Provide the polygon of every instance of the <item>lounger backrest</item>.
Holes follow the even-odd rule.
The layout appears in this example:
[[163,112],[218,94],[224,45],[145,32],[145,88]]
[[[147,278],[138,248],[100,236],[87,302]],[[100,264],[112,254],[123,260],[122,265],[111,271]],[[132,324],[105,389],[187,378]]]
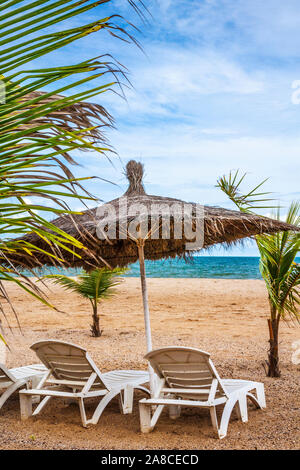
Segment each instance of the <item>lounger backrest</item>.
[[4,384],[8,382],[16,382],[16,380],[14,376],[10,373],[4,365],[0,363],[0,390],[1,388],[1,384]]
[[60,380],[72,382],[85,382],[88,380],[92,373],[96,373],[97,377],[91,389],[108,388],[103,381],[101,372],[99,370],[84,348],[70,343],[53,340],[47,340],[35,343],[31,347],[45,366],[51,371],[54,378]]
[[212,385],[213,379],[217,380],[218,384],[215,397],[228,396],[220,378],[210,358],[210,354],[195,348],[179,347],[174,346],[160,349],[149,352],[145,357],[150,363],[152,367],[160,378],[164,378],[167,387],[175,389],[190,389],[192,391],[198,389],[204,389],[209,391]]

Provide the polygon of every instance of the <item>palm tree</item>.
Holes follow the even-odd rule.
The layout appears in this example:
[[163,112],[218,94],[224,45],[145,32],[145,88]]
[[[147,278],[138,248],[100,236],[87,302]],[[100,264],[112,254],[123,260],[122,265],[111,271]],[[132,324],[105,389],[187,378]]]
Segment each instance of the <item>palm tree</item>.
[[[300,239],[299,234],[285,232],[271,236],[266,236],[257,237],[257,244],[261,255],[260,268],[262,276],[265,281],[269,296],[270,310],[270,316],[268,322],[270,337],[270,344],[269,355],[267,363],[267,375],[270,377],[280,377],[279,363],[278,340],[280,320],[288,317],[299,321],[300,306],[300,265],[295,263],[295,259],[300,249]],[[300,207],[300,203],[292,203],[288,211],[286,221],[300,227],[300,219],[299,215]],[[280,218],[279,210],[276,218]]]
[[[260,254],[260,271],[267,287],[270,310],[270,317],[268,318],[269,340],[270,345],[265,369],[268,377],[280,377],[279,360],[279,329],[280,321],[289,319],[300,321],[300,265],[294,262],[300,248],[300,237],[298,233],[288,232],[282,232],[270,235],[260,235],[255,237]],[[240,186],[245,177],[245,174],[239,179],[237,171],[233,176],[230,172],[228,179],[225,175],[219,179],[217,185],[241,211],[251,213],[254,209],[270,207],[261,204],[269,203],[270,199],[264,198],[268,193],[258,192],[264,181],[251,191],[244,195],[240,192]],[[293,202],[288,211],[286,218],[287,223],[300,227],[300,203]],[[277,220],[281,220],[279,208],[274,216]]]
[[67,290],[75,292],[84,298],[88,298],[91,303],[93,312],[92,317],[93,322],[91,328],[92,336],[96,337],[100,337],[103,330],[100,329],[98,310],[98,303],[103,299],[110,297],[115,294],[115,289],[112,289],[122,281],[116,277],[124,273],[126,270],[118,268],[110,270],[107,268],[98,268],[88,272],[84,271],[78,276],[77,280],[63,275],[57,274],[44,276],[44,278],[49,278],[53,280],[55,284],[58,284],[62,286]]
[[[1,82],[0,113],[0,295],[9,302],[3,281],[14,282],[28,292],[49,305],[40,289],[11,263],[8,256],[12,252],[18,252],[25,258],[39,255],[39,248],[22,240],[22,236],[32,231],[48,241],[48,254],[53,258],[53,264],[62,263],[61,248],[73,252],[74,247],[84,249],[82,244],[49,222],[49,216],[72,213],[67,202],[73,198],[83,200],[93,198],[81,185],[82,180],[74,177],[69,167],[74,163],[73,154],[74,150],[95,151],[102,156],[111,150],[102,133],[102,128],[113,125],[113,119],[103,107],[85,101],[110,90],[120,83],[120,78],[125,76],[122,68],[106,51],[97,57],[74,64],[44,68],[38,67],[38,59],[90,34],[108,32],[111,36],[131,42],[136,42],[124,26],[124,19],[113,11],[108,15],[107,5],[111,0],[92,1],[88,0],[29,1],[19,0],[3,0],[0,5],[0,78]],[[94,22],[79,24],[81,14],[96,8]],[[78,25],[70,30],[62,24],[75,18]],[[129,5],[138,10],[134,0],[128,0]],[[99,15],[106,3],[106,8],[102,19]],[[19,240],[11,240],[17,233]],[[4,313],[0,302],[0,312]]]

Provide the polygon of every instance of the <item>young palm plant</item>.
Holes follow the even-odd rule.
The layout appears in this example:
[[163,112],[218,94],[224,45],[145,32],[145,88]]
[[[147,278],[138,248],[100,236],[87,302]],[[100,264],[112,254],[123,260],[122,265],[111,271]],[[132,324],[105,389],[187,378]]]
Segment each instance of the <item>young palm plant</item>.
[[[110,149],[102,133],[103,126],[111,126],[114,120],[102,106],[85,101],[112,89],[124,75],[121,66],[110,57],[108,51],[102,51],[100,56],[77,63],[44,68],[38,66],[38,59],[47,55],[91,34],[108,32],[112,37],[135,42],[127,30],[126,22],[112,10],[108,15],[110,0],[56,0],[5,0],[0,3],[0,208],[0,296],[14,309],[7,295],[3,281],[12,281],[42,301],[47,302],[40,289],[17,269],[10,260],[12,253],[20,253],[26,266],[26,259],[34,256],[38,259],[40,252],[39,248],[22,240],[22,236],[33,231],[48,242],[48,254],[53,260],[53,264],[60,264],[64,262],[61,256],[61,247],[72,252],[74,247],[84,249],[82,244],[49,222],[52,216],[71,213],[67,202],[75,198],[81,200],[92,198],[81,185],[81,181],[73,176],[70,167],[74,163],[73,152],[92,150],[103,156]],[[93,22],[87,23],[88,15],[83,17],[83,13],[88,13],[95,8]],[[134,0],[127,0],[133,8],[137,9]],[[76,27],[70,29],[70,22],[75,21]],[[0,312],[5,313],[0,301]],[[17,235],[19,240],[11,240]]]
[[[268,318],[269,340],[270,345],[265,369],[268,377],[280,377],[279,358],[279,331],[280,321],[288,319],[299,322],[300,318],[300,265],[294,262],[300,248],[300,237],[298,233],[288,232],[275,233],[277,234],[255,236],[260,255],[260,271],[267,287],[270,309],[270,317]],[[234,175],[230,174],[228,178],[224,176],[218,180],[218,186],[242,212],[250,213],[259,208],[266,208],[265,203],[269,203],[270,199],[264,198],[268,193],[257,192],[264,182],[260,183],[255,189],[244,195],[240,191],[240,186],[245,176],[239,177],[237,171]],[[287,223],[300,227],[300,206],[299,202],[293,202],[288,211],[286,218]],[[273,218],[281,219],[279,208]]]
[[98,311],[98,303],[103,299],[110,297],[115,294],[114,286],[120,284],[121,280],[118,276],[124,273],[127,269],[121,269],[117,268],[110,270],[106,268],[98,268],[88,272],[84,271],[76,279],[62,275],[57,274],[44,276],[44,278],[52,279],[54,283],[63,286],[66,290],[70,290],[89,300],[92,306],[92,319],[91,332],[93,337],[100,337],[103,330],[100,329],[100,321]]

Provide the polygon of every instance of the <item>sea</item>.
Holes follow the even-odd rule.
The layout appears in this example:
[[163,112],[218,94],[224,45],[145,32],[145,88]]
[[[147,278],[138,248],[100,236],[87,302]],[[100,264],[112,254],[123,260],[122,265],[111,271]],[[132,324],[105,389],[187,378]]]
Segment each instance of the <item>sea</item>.
[[[149,260],[145,260],[146,275],[150,278],[204,278],[227,279],[261,279],[261,275],[259,269],[259,257],[251,256],[194,256],[191,260],[187,261],[179,258],[153,261]],[[71,276],[75,276],[79,274],[81,270],[73,268],[66,269],[46,268],[46,267],[39,271],[39,275],[58,273]],[[140,277],[138,262],[129,266],[125,276],[134,277]],[[300,264],[300,256],[295,261]]]

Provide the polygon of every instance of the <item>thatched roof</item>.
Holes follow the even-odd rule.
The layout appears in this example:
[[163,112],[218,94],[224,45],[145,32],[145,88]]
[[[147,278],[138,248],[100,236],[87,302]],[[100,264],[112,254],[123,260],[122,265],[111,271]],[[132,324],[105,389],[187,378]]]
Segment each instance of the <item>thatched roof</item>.
[[[60,217],[51,222],[58,227],[82,242],[87,249],[80,253],[81,260],[66,251],[62,253],[57,247],[52,246],[53,251],[63,257],[70,266],[80,266],[90,269],[96,266],[102,266],[108,263],[111,267],[120,266],[125,266],[138,260],[138,252],[136,244],[132,237],[124,236],[124,227],[128,228],[129,224],[134,221],[134,216],[129,214],[135,203],[141,206],[141,223],[145,221],[147,226],[143,233],[145,258],[152,260],[182,256],[188,256],[192,253],[187,247],[189,238],[183,234],[182,239],[177,239],[174,235],[175,224],[179,222],[183,226],[183,211],[186,204],[193,209],[189,220],[194,230],[203,213],[203,249],[216,244],[225,244],[230,245],[247,237],[265,233],[269,234],[282,231],[300,231],[300,229],[282,222],[265,217],[224,209],[219,207],[201,206],[194,203],[187,203],[177,199],[147,195],[143,186],[143,165],[131,160],[127,165],[127,177],[129,181],[129,187],[122,197],[105,204],[101,208],[102,215],[106,209],[114,209],[114,215],[107,216],[103,215],[99,216],[99,208],[88,210],[79,215]],[[47,264],[52,265],[53,261],[46,256],[39,253],[37,258],[29,257],[24,253],[23,257],[14,255],[13,262],[21,266],[35,267]],[[104,229],[107,220],[116,222],[116,238],[99,239],[99,233],[105,233]],[[48,251],[50,246],[35,234],[30,234],[22,238],[25,243],[29,242]],[[170,219],[170,235],[163,239],[163,220],[160,213],[168,216],[170,209],[174,209]],[[148,214],[151,209],[153,232]],[[196,246],[193,251],[200,251]],[[158,222],[153,224],[153,218]],[[151,232],[151,238],[146,236]]]

